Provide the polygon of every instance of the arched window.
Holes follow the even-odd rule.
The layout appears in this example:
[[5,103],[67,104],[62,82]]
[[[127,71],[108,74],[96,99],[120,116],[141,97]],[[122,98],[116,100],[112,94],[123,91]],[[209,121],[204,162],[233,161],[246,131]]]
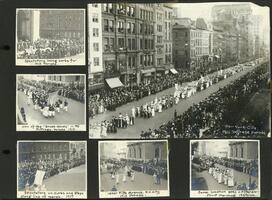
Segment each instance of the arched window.
[[160,148],[158,146],[155,150],[155,158],[159,158],[160,156]]
[[142,158],[142,150],[140,146],[139,149],[139,158]]
[[134,158],[136,158],[136,151],[135,147],[133,148],[134,152]]

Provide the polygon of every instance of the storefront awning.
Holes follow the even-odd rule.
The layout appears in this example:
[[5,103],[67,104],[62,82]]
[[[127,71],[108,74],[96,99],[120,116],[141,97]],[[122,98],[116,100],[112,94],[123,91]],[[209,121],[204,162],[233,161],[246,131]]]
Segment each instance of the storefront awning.
[[110,88],[115,88],[124,86],[118,77],[114,77],[116,78],[112,78],[106,79],[106,81]]
[[173,68],[169,70],[171,71],[171,73],[175,74],[179,73]]
[[141,71],[142,75],[143,74],[155,72],[155,68],[150,69],[142,70]]

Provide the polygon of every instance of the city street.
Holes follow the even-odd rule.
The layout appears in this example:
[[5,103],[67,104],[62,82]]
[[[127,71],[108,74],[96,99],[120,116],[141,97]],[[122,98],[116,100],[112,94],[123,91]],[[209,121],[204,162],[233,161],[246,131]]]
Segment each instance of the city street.
[[[61,108],[60,113],[56,112],[54,118],[48,118],[44,117],[40,111],[41,110],[35,110],[33,104],[27,105],[27,96],[21,91],[17,91],[17,98],[18,103],[17,104],[19,108],[19,110],[22,106],[25,110],[27,123],[30,124],[84,124],[85,112],[85,106],[84,104],[74,100],[66,98],[68,102],[68,110],[67,112],[62,109]],[[54,102],[59,98],[63,100],[65,99],[64,97],[60,96],[55,92],[49,95],[49,99],[51,99],[53,103]]]
[[100,176],[100,191],[111,191],[114,185],[115,185],[118,191],[127,191],[146,190],[168,190],[168,181],[164,179],[161,179],[161,185],[159,185],[155,184],[153,176],[139,172],[135,172],[135,178],[134,182],[131,181],[129,177],[127,177],[127,179],[125,183],[122,182],[122,175],[120,175],[119,180],[120,183],[117,186],[115,183],[115,179],[112,179],[110,174],[109,173],[103,174]]
[[47,191],[86,191],[86,183],[87,178],[86,167],[85,165],[82,165],[71,169],[66,172],[63,172],[59,174],[44,180],[43,183],[45,186]]
[[[254,69],[257,65],[254,67],[247,68],[243,71],[235,74],[230,77],[215,84],[200,92],[197,92],[196,94],[185,100],[181,100],[178,105],[174,105],[173,107],[163,111],[162,113],[156,113],[155,117],[151,118],[147,120],[143,118],[135,118],[135,124],[125,129],[118,129],[117,134],[108,134],[107,138],[139,138],[141,131],[143,130],[145,131],[149,129],[159,128],[162,124],[167,122],[174,118],[174,112],[176,109],[178,114],[181,114],[187,110],[191,106],[198,103],[217,91],[222,87],[232,83],[235,80],[249,72]],[[136,102],[129,103],[117,108],[115,112],[108,111],[102,114],[96,115],[95,118],[89,118],[90,125],[92,123],[99,123],[104,120],[111,120],[113,116],[118,116],[121,112],[123,115],[127,113],[131,115],[131,108],[134,106],[142,105],[155,99],[155,95],[151,95]],[[174,94],[175,89],[174,87],[163,91],[156,94],[157,97],[170,94]]]
[[[207,170],[201,172],[197,172],[196,170],[192,168],[192,181],[193,183],[192,190],[232,190],[236,188],[234,187],[229,187],[223,184],[219,184],[213,177],[213,176],[209,174]],[[249,184],[249,175],[245,173],[240,172],[235,170],[233,170],[234,172],[234,182],[236,182],[236,186],[244,183]],[[258,185],[258,177],[251,177],[251,182],[255,180]],[[216,168],[217,167],[224,169],[228,169],[226,167],[216,164]]]

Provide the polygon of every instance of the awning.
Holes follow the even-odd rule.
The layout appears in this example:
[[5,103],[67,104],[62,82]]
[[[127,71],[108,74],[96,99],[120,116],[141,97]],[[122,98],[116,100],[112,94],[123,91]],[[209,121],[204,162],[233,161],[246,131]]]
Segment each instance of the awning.
[[116,78],[112,78],[106,79],[106,81],[110,88],[115,88],[124,86],[118,77],[114,77]]
[[142,74],[155,72],[155,68],[150,69],[142,70],[141,71]]
[[169,70],[174,74],[177,74],[178,72],[173,68]]
[[219,58],[221,57],[218,55],[214,55],[214,57]]
[[145,73],[144,76],[151,76],[153,74],[149,73]]

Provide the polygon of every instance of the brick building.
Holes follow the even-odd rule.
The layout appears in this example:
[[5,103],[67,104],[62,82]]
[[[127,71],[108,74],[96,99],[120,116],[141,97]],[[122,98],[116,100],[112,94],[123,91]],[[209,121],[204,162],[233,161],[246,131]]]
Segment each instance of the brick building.
[[181,24],[177,22],[173,27],[173,54],[174,64],[176,69],[183,69],[196,68],[205,67],[208,63],[212,61],[213,55],[213,41],[212,30],[210,30],[206,24],[203,19],[199,18],[195,22],[186,20],[182,20],[187,23]]

